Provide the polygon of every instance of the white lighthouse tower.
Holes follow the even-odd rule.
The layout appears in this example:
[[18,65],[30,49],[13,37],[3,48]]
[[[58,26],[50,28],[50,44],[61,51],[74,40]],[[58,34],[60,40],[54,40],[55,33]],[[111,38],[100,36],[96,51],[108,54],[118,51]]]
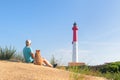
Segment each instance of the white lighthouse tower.
[[74,23],[72,28],[73,32],[73,37],[72,44],[73,48],[72,53],[72,62],[70,62],[69,61],[68,66],[81,66],[86,64],[83,62],[79,62],[78,59],[78,28],[76,23]]
[[78,28],[76,23],[74,23],[73,26],[72,31],[73,29],[73,39],[72,43],[73,47],[72,60],[72,62],[78,62]]

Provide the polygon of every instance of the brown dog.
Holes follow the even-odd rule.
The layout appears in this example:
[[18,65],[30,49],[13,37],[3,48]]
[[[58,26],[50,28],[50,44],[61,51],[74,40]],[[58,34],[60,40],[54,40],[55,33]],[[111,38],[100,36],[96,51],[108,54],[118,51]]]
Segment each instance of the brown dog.
[[40,53],[40,50],[36,50],[35,57],[34,64],[38,65],[42,65],[43,64],[43,60]]

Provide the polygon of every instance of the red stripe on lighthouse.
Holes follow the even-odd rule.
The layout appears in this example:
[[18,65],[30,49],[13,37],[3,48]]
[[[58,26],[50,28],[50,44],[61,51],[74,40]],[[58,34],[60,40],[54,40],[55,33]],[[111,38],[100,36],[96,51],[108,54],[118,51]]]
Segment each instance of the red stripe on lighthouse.
[[76,42],[77,40],[77,32],[78,28],[74,22],[74,25],[72,29],[73,31],[73,42]]

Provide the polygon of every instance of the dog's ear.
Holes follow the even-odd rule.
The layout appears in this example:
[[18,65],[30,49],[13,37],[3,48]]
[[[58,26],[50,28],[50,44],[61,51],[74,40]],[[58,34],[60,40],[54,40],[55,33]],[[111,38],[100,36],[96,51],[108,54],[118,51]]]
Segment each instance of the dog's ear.
[[40,52],[40,50],[37,51]]
[[38,50],[35,51],[38,52]]

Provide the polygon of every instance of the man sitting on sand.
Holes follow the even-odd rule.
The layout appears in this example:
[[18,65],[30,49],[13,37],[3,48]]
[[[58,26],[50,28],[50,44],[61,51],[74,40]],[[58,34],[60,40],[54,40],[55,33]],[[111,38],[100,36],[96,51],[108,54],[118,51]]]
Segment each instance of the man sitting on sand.
[[[23,53],[25,60],[26,63],[33,63],[35,58],[35,56],[32,50],[31,45],[31,40],[26,40],[25,44],[26,42],[26,45],[23,50]],[[56,67],[58,65],[56,64],[51,65],[46,59],[42,58],[42,59],[44,63],[45,64],[50,67]]]

